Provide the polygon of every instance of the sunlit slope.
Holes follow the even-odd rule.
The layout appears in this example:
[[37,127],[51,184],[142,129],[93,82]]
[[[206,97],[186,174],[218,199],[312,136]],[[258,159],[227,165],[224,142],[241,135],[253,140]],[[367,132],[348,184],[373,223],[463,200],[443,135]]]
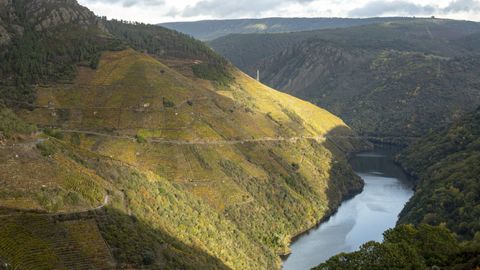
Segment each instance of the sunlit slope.
[[[37,87],[37,109],[20,112],[23,118],[38,125],[55,127],[63,136],[63,141],[122,162],[137,169],[169,182],[176,189],[194,200],[200,199],[201,204],[218,216],[218,222],[212,225],[207,220],[195,222],[198,210],[186,211],[175,208],[171,212],[179,223],[170,223],[171,214],[163,215],[163,205],[151,206],[158,199],[157,188],[140,181],[146,187],[136,192],[130,192],[137,187],[123,186],[131,203],[131,210],[139,220],[153,226],[159,226],[171,236],[214,256],[227,266],[236,269],[270,269],[278,267],[280,259],[274,255],[287,252],[287,244],[292,236],[312,226],[337,206],[342,199],[362,189],[361,180],[353,174],[346,161],[345,153],[362,145],[354,140],[350,129],[338,118],[328,112],[313,105],[269,88],[232,68],[235,79],[229,86],[221,86],[184,76],[149,56],[132,50],[103,53],[98,70],[82,69],[73,84],[44,86]],[[211,231],[205,234],[196,234],[210,225]],[[232,243],[224,247],[216,239]],[[238,243],[238,234],[246,237]],[[223,229],[232,228],[234,235]],[[240,252],[246,256],[233,255]]]
[[8,144],[0,148],[2,160],[9,166],[2,166],[2,185],[0,189],[0,257],[3,262],[20,269],[112,269],[116,265],[123,268],[138,268],[143,266],[165,269],[230,269],[274,268],[274,256],[250,239],[231,222],[212,210],[209,206],[163,178],[149,171],[141,171],[123,163],[85,150],[78,149],[53,137],[24,143]]
[[239,71],[235,71],[236,82],[218,92],[205,88],[162,64],[149,56],[130,50],[105,53],[97,71],[82,69],[75,83],[61,86],[39,88],[37,105],[46,108],[40,108],[26,117],[36,123],[46,125],[54,125],[65,129],[72,128],[84,130],[115,130],[116,133],[134,135],[140,132],[153,137],[181,140],[246,139],[287,136],[322,136],[337,127],[345,127],[344,123],[337,117],[311,104],[273,90],[253,80]]

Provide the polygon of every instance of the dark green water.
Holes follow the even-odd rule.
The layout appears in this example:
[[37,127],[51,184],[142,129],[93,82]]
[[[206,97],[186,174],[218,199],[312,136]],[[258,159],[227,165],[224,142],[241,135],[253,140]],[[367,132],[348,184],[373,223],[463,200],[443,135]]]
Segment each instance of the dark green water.
[[365,181],[365,187],[362,193],[343,203],[331,218],[297,239],[291,244],[292,253],[284,261],[283,270],[306,270],[318,265],[332,256],[341,252],[349,252],[357,250],[362,244],[371,240],[382,241],[382,234],[386,229],[394,227],[400,212],[408,200],[413,194],[412,186],[408,177],[392,160],[393,151],[386,149],[377,149],[372,152],[357,154],[350,163],[355,172]]

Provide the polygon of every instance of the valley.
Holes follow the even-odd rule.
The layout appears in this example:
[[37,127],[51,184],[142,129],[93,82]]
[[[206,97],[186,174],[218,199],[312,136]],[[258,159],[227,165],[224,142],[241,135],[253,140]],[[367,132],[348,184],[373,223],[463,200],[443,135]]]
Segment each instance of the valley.
[[[183,33],[157,25],[100,17],[74,0],[0,0],[0,269],[241,269],[359,269],[475,269],[480,267],[479,180],[479,44],[480,23],[431,18],[390,17],[359,19],[323,18],[270,18],[164,24]],[[379,146],[398,149],[393,155]],[[251,77],[259,70],[260,81]],[[124,9],[135,3],[123,3]]]
[[315,228],[302,235],[291,244],[292,254],[287,257],[283,265],[283,270],[308,269],[314,267],[340,252],[351,252],[357,250],[360,246],[369,241],[382,241],[382,233],[386,230],[394,227],[399,213],[413,193],[412,181],[393,160],[397,149],[390,147],[377,148],[370,152],[366,152],[355,155],[350,161],[352,168],[365,182],[364,190],[353,198],[342,203],[336,213]]
[[473,22],[465,22],[436,19],[413,19],[405,18],[401,20],[347,28],[276,34],[237,34],[219,38],[208,43],[217,51],[252,76],[259,70],[262,82],[325,108],[339,116],[360,135],[372,137],[376,141],[406,144],[412,140],[399,138],[418,137],[427,132],[451,123],[465,113],[473,110],[480,105],[477,75],[478,63],[478,36],[480,32],[480,24]]
[[[323,109],[265,86],[247,76],[198,41],[160,27],[92,18],[81,22],[89,27],[77,27],[78,21],[63,20],[35,34],[46,40],[62,38],[68,42],[52,43],[64,49],[51,48],[48,41],[34,48],[20,48],[23,54],[41,55],[45,50],[63,60],[75,72],[54,78],[58,73],[25,65],[23,81],[8,80],[12,75],[19,76],[15,60],[2,70],[4,87],[1,124],[4,136],[0,156],[2,239],[8,239],[0,244],[0,257],[9,264],[29,269],[85,268],[108,269],[112,264],[119,268],[202,269],[278,269],[281,263],[279,255],[287,252],[290,238],[314,225],[324,216],[335,210],[344,198],[361,191],[363,184],[347,164],[347,153],[370,147],[368,143],[357,137],[342,120]],[[100,48],[72,41],[65,32],[71,31],[104,42],[105,46]],[[89,242],[102,242],[103,260],[89,250]],[[20,16],[7,15],[4,20],[30,27]],[[54,0],[67,6],[72,14],[84,8],[61,0]],[[32,12],[39,6],[26,4],[14,12]],[[56,57],[46,59],[39,57],[38,61],[48,66]],[[91,234],[83,239],[79,238],[87,226]],[[6,59],[13,57],[15,50],[7,48]],[[38,3],[41,8],[56,8]],[[58,36],[48,35],[54,30]]]

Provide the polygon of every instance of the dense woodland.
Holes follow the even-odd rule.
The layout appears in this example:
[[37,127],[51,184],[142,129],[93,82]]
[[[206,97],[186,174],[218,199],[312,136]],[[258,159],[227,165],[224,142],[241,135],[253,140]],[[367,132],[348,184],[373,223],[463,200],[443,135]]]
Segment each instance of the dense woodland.
[[443,227],[436,227],[424,224],[417,227],[410,225],[400,225],[393,229],[387,230],[384,234],[384,241],[380,243],[374,241],[363,244],[358,252],[346,253],[341,253],[331,258],[327,261],[314,268],[314,270],[345,270],[368,269],[372,270],[393,269],[450,269],[465,270],[476,269],[479,263],[478,253],[480,248],[480,238],[475,242],[470,242],[466,244],[461,244],[452,233]]
[[218,82],[224,84],[231,82],[233,76],[229,73],[228,66],[228,62],[222,57],[215,53],[201,42],[184,34],[161,27],[157,26],[140,23],[127,23],[122,21],[113,20],[104,22],[109,32],[135,49],[140,51],[144,51],[154,55],[160,58],[170,58],[196,60],[200,62],[192,66],[193,73],[200,78]]
[[457,234],[460,239],[470,240],[474,238],[480,239],[480,177],[480,108],[473,112],[468,114],[452,125],[432,132],[411,146],[399,156],[399,160],[406,169],[418,178],[415,196],[408,203],[400,215],[399,223],[411,223],[415,224],[424,223],[434,225],[444,225]]

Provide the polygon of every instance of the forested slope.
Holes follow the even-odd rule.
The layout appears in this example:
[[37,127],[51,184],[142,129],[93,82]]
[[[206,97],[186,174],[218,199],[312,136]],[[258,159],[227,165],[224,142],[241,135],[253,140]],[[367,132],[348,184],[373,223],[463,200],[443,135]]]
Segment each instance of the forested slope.
[[472,22],[430,19],[404,19],[404,20],[364,26],[297,33],[275,34],[235,35],[221,38],[210,43],[213,48],[239,66],[246,72],[253,75],[259,69],[262,82],[326,108],[339,115],[355,130],[367,136],[382,138],[389,141],[398,142],[398,137],[416,137],[428,131],[450,123],[464,113],[474,109],[480,104],[479,85],[477,70],[479,66],[478,43],[479,23]]
[[399,155],[398,160],[405,168],[417,178],[415,193],[402,211],[396,228],[386,231],[384,235],[386,240],[382,243],[370,242],[366,244],[357,252],[337,255],[315,269],[357,269],[361,267],[368,269],[381,269],[395,267],[399,269],[425,269],[435,266],[445,269],[477,269],[480,265],[480,222],[478,218],[480,213],[480,108],[473,112],[469,113],[453,124],[442,129],[433,131],[410,146]]
[[418,182],[415,195],[406,206],[400,215],[399,223],[425,223],[435,225],[444,224],[463,239],[471,239],[475,237],[479,238],[480,224],[479,217],[480,211],[480,109],[478,109],[446,128],[432,132],[411,146],[399,156],[399,160],[406,169],[418,178]]

